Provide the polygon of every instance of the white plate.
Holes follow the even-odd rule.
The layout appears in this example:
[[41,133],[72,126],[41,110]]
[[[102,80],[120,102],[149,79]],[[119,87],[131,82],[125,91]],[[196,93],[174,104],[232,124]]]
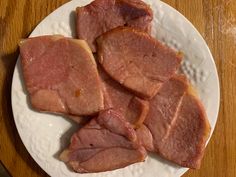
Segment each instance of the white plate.
[[[76,124],[59,116],[35,112],[29,106],[20,68],[20,61],[18,60],[13,77],[12,88],[12,107],[16,125],[21,138],[28,151],[37,163],[51,176],[58,177],[73,176],[82,177],[159,177],[176,177],[180,176],[187,171],[187,168],[182,168],[174,165],[161,159],[156,156],[149,156],[145,163],[140,163],[132,165],[128,167],[110,172],[99,173],[95,174],[77,174],[68,170],[65,164],[58,160],[58,153],[68,144],[71,134],[77,130]],[[183,72],[188,76],[192,83],[197,89],[201,99],[206,109],[209,120],[212,128],[211,133],[213,132],[216,123],[219,106],[219,84],[218,77],[214,61],[209,49],[201,36],[191,23],[177,11],[161,1],[153,0],[145,0],[152,8],[154,12],[153,31],[153,36],[164,42],[170,46],[184,52],[185,58],[182,67]],[[62,6],[56,10],[43,20],[35,29],[30,36],[36,36],[48,34],[61,34],[67,36],[74,36],[74,15],[72,11],[77,7],[88,4],[91,0],[73,0]]]

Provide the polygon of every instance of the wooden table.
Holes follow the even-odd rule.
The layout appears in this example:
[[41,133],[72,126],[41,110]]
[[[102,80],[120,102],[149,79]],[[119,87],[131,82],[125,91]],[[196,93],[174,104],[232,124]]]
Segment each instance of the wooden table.
[[[184,175],[186,177],[236,177],[236,0],[166,0],[164,1],[178,10],[190,20],[200,32],[208,44],[213,54],[218,69],[221,86],[221,104],[218,122],[210,143],[207,147],[206,154],[202,163],[201,169],[196,171],[191,170]],[[19,53],[17,44],[20,39],[27,37],[39,22],[51,12],[69,0],[0,0],[0,107],[0,159],[9,171],[14,177],[43,176],[48,176],[33,160],[25,148],[16,130],[11,109],[11,81],[14,67]]]

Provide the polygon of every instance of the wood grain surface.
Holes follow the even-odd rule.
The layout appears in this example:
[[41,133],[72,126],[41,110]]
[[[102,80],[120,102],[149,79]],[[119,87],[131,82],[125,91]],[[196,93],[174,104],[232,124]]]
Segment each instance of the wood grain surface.
[[[175,8],[188,18],[192,22],[202,35],[207,42],[214,56],[218,71],[220,80],[221,92],[221,105],[217,125],[211,140],[207,148],[205,156],[200,170],[189,170],[183,177],[236,177],[236,84],[236,0],[165,0],[163,1]],[[47,175],[33,160],[25,148],[17,132],[14,122],[11,107],[11,83],[13,71],[19,53],[17,44],[21,38],[26,38],[39,22],[50,13],[61,5],[69,0],[0,0],[0,159],[13,177],[42,177]]]

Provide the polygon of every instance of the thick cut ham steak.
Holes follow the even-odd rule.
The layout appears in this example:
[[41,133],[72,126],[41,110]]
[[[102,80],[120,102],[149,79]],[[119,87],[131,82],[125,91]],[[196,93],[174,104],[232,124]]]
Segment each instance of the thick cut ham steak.
[[31,104],[36,110],[49,112],[66,114],[76,116],[87,115],[91,115],[96,113],[103,109],[103,97],[101,84],[98,73],[95,61],[91,51],[85,41],[66,38],[59,36],[43,36],[39,37],[31,38],[24,40],[20,43],[20,50],[22,69],[27,91],[29,92]]
[[97,41],[98,43],[98,59],[101,64],[107,73],[114,79],[124,86],[133,91],[139,95],[144,97],[149,98],[153,97],[158,91],[162,83],[166,81],[175,74],[180,65],[181,57],[175,52],[171,49],[165,46],[152,37],[146,33],[132,28],[126,27],[119,27],[108,32],[99,37]]
[[198,98],[191,93],[187,92],[183,97],[175,122],[166,136],[160,144],[159,148],[159,152],[161,156],[171,161],[176,163],[181,166],[190,168],[195,169],[199,169],[204,153],[206,142],[209,136],[210,132],[210,126],[204,109],[201,103]]
[[210,128],[206,114],[204,109],[200,101],[194,93],[191,88],[186,78],[181,75],[176,75],[168,81],[164,83],[155,97],[150,100],[150,107],[149,112],[146,118],[144,123],[150,131],[152,135],[153,139],[153,149],[149,150],[156,152],[163,157],[181,166],[192,168],[199,168],[204,151],[206,142],[209,136]]
[[183,97],[186,91],[187,91],[188,85],[184,76],[179,76],[177,75],[172,78],[163,84],[159,91],[150,101],[150,106],[148,114],[145,120],[145,124],[151,132],[153,136],[153,140],[155,149],[158,151],[160,142],[163,140],[170,130],[172,125],[177,117],[177,113],[181,103]]
[[91,3],[83,7],[78,7],[76,10],[77,19],[76,20],[76,25],[77,35],[79,39],[82,39],[87,41],[93,52],[97,51],[96,50],[96,38],[105,32],[110,30],[119,26],[130,26],[150,33],[151,27],[151,23],[153,16],[151,8],[146,4],[140,0],[96,0]]
[[75,171],[80,173],[108,171],[124,167],[131,164],[144,161],[146,155],[146,151],[143,146],[138,143],[136,133],[132,126],[118,113],[111,109],[99,113],[101,114],[98,117],[93,119],[86,125],[73,135],[71,139],[71,143],[68,149],[64,150],[60,157],[65,162]]

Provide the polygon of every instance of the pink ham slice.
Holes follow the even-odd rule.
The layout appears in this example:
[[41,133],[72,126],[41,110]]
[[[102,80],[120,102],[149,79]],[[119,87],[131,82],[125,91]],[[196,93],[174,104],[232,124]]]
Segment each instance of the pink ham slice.
[[123,26],[125,25],[140,29],[150,33],[151,27],[151,23],[153,16],[151,8],[146,4],[140,0],[96,0],[91,3],[83,7],[79,7],[76,9],[77,17],[77,21],[76,19],[77,25],[77,35],[79,39],[83,39],[87,41],[93,52],[97,51],[96,50],[96,44],[95,39],[102,34],[110,30],[119,26]]
[[153,146],[154,148],[150,150],[156,152],[163,157],[171,161],[176,163],[181,166],[192,168],[199,168],[201,160],[203,156],[206,141],[209,135],[210,127],[206,116],[205,111],[199,99],[195,96],[193,96],[193,92],[191,91],[191,87],[187,81],[186,78],[181,75],[176,75],[168,81],[164,83],[155,97],[150,100],[150,107],[149,112],[144,122],[147,127],[150,131],[152,135],[153,139]]
[[112,79],[98,64],[98,70],[104,87],[105,105],[105,109],[112,108],[121,113],[127,121],[136,127],[136,128],[142,125],[147,115],[149,108],[149,102],[141,99],[137,97],[131,92],[129,91],[117,82]]
[[162,83],[166,81],[173,76],[180,65],[181,57],[171,49],[163,45],[155,39],[150,36],[146,33],[136,30],[132,28],[124,27],[120,27],[107,32],[97,39],[98,45],[98,57],[99,61],[105,70],[113,79],[117,81],[122,85],[133,91],[139,95],[146,98],[152,98],[158,91]]
[[82,128],[76,133],[72,136],[70,145],[68,149],[64,150],[60,157],[63,161],[67,163],[74,171],[81,173],[95,172],[99,172],[108,171],[124,167],[131,164],[144,161],[146,156],[146,152],[144,148],[138,143],[136,133],[132,127],[122,116],[122,115],[110,109],[100,113],[99,117],[94,119],[88,124]]
[[169,132],[160,144],[159,151],[160,155],[167,159],[180,165],[186,167],[196,169],[200,168],[202,158],[203,158],[206,142],[209,136],[210,132],[210,126],[204,109],[201,103],[197,97],[187,92],[183,97],[181,105],[179,109],[177,117],[175,122],[171,128]]
[[174,122],[177,116],[178,109],[181,103],[183,96],[187,90],[188,86],[185,77],[176,75],[168,81],[163,84],[156,96],[151,99],[150,101],[150,105],[149,112],[145,120],[145,124],[151,132],[153,136],[153,140],[155,149],[158,151],[160,142],[163,140],[170,130],[172,125]]
[[66,38],[59,36],[44,36],[40,37],[30,38],[21,42],[20,45],[20,50],[23,73],[24,78],[27,90],[29,92],[31,104],[36,110],[71,115],[75,120],[77,116],[85,115],[91,115],[98,112],[104,108],[102,89],[95,61],[91,52],[85,41]]

